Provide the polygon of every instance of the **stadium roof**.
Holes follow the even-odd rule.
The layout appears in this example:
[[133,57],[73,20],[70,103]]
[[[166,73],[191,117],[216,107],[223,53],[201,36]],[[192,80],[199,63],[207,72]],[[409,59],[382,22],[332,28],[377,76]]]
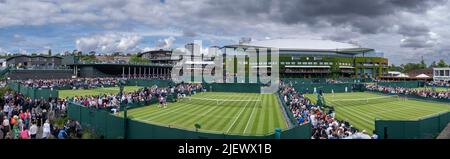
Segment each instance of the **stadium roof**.
[[6,60],[8,61],[15,58],[20,57],[36,58],[38,57],[47,58],[58,58],[62,59],[62,57],[58,56],[53,55],[55,56],[40,55],[28,55],[18,54],[20,55],[11,56],[13,57],[8,57]]
[[373,51],[373,49],[366,48],[362,48],[359,46],[353,44],[337,42],[329,40],[319,40],[297,39],[270,39],[272,40],[253,41],[242,43],[238,45],[230,45],[224,47],[231,47],[235,48],[239,47],[246,48],[250,47],[261,48],[277,48],[280,50],[285,50],[306,51],[325,51],[348,52],[350,53],[355,52],[362,52]]

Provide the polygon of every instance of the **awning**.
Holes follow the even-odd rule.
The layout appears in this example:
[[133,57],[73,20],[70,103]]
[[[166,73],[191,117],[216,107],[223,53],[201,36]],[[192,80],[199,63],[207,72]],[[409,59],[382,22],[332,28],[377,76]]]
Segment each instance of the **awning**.
[[415,77],[420,78],[429,78],[431,77],[425,74],[421,74]]

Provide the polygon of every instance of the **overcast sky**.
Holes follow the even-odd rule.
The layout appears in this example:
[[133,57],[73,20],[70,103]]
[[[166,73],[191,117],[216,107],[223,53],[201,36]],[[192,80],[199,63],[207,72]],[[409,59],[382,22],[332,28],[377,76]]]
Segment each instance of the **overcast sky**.
[[118,0],[0,0],[0,53],[20,53],[43,52],[51,48],[55,52],[60,52],[77,49],[86,52],[93,50],[98,52],[107,53],[116,51],[131,52],[161,48],[170,48],[179,47],[194,40],[203,40],[203,46],[235,44],[242,37],[250,37],[254,39],[282,38],[329,39],[336,41],[355,43],[363,47],[373,48],[384,53],[389,58],[391,63],[399,64],[409,62],[418,62],[423,56],[428,63],[442,58],[450,63],[450,3],[446,0],[277,0]]

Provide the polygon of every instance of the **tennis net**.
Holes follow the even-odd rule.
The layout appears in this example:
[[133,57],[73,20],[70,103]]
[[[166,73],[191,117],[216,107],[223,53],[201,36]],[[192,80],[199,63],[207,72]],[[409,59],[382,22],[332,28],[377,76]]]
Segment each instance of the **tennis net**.
[[381,103],[385,103],[399,101],[401,100],[399,96],[397,95],[390,95],[388,96],[375,97],[367,98],[349,99],[342,99],[330,100],[329,104],[330,103],[333,106],[350,106],[365,105]]
[[243,100],[237,99],[239,100],[229,99],[219,99],[209,98],[189,97],[185,97],[181,99],[180,102],[183,102],[191,104],[202,105],[207,105],[226,106],[230,106],[247,107],[260,106],[261,104],[261,100],[259,99],[247,99]]

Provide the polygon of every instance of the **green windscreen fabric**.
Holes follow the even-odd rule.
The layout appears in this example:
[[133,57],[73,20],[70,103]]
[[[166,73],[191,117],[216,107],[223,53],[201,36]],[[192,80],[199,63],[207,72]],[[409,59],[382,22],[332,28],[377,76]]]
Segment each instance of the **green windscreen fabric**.
[[203,84],[203,88],[204,88],[211,92],[231,92],[250,93],[260,93],[261,91],[261,87],[263,87],[263,85],[254,83],[255,84],[249,83],[205,83]]
[[[125,138],[134,139],[273,139],[275,134],[270,134],[263,136],[248,136],[232,134],[227,134],[203,132],[198,132],[193,129],[189,130],[177,128],[169,125],[157,125],[143,122],[131,119],[128,119],[126,127],[125,124],[125,118],[111,114],[103,110],[90,109],[82,106],[71,103],[68,106],[68,115],[70,119],[78,120],[83,126],[93,130],[96,135],[109,139],[121,139]],[[302,126],[297,126],[291,129],[281,132],[281,138],[309,139],[311,136],[311,125],[304,125]]]
[[450,112],[444,113],[432,116],[417,120],[407,120],[403,121],[399,120],[375,120],[375,130],[380,139],[428,139],[435,138],[446,126],[450,121]]

